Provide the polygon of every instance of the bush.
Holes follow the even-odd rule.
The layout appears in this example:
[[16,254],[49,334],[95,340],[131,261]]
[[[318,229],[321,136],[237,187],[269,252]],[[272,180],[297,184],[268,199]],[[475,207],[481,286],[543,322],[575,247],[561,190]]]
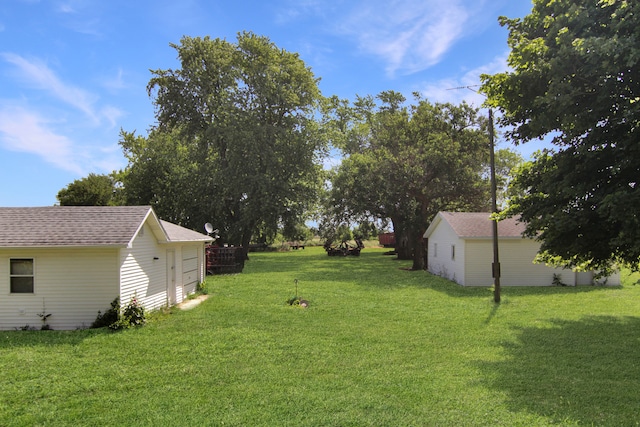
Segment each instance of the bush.
[[136,326],[143,326],[146,322],[146,314],[143,306],[138,301],[136,297],[133,297],[127,305],[122,309],[120,305],[119,297],[116,297],[111,304],[111,308],[103,314],[99,312],[97,317],[92,326],[93,328],[97,328],[106,326],[113,330],[127,329]]
[[120,304],[119,297],[116,297],[111,304],[111,308],[102,313],[99,310],[96,320],[92,323],[91,328],[98,328],[112,325],[113,324],[118,321],[119,317],[120,309]]
[[123,320],[125,324],[125,328],[135,326],[143,326],[146,322],[146,317],[144,308],[138,301],[136,297],[133,297],[129,303],[122,312],[121,320]]

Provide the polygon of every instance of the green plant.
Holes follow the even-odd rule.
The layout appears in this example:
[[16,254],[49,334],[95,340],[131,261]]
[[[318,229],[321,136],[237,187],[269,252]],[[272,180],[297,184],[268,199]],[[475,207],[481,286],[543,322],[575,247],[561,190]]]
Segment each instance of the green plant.
[[94,328],[106,327],[111,325],[117,322],[119,318],[120,308],[120,301],[118,296],[111,303],[111,307],[102,314],[99,310],[96,320],[92,323],[91,327]]
[[49,313],[46,313],[44,298],[43,301],[43,312],[36,314],[41,318],[42,324],[40,329],[43,330],[51,330],[50,326],[47,322],[48,318],[53,314]]
[[92,328],[97,328],[106,326],[112,330],[118,330],[127,329],[131,327],[144,325],[146,322],[146,315],[144,307],[139,302],[137,297],[133,297],[127,305],[123,308],[120,303],[119,297],[116,297],[111,304],[111,308],[109,309],[103,314],[99,312],[97,318],[92,324]]
[[113,329],[119,329],[145,325],[146,321],[146,317],[144,308],[134,296],[123,310],[120,318],[120,322],[118,322],[118,327]]
[[552,284],[554,286],[567,286],[563,281],[562,283],[562,279],[561,275],[556,273],[556,274],[553,275]]
[[196,289],[196,293],[202,295],[206,295],[208,294],[208,290],[206,286],[206,282],[204,281],[198,284]]
[[309,303],[308,301],[303,299],[299,296],[298,295],[298,279],[294,279],[295,289],[295,295],[287,300],[287,304],[293,306],[299,306],[304,308],[308,307]]

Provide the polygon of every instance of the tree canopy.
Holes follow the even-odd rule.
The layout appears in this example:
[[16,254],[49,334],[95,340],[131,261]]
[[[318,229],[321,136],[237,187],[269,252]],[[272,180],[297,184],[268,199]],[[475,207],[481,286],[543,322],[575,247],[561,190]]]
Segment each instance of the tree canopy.
[[115,179],[113,176],[90,173],[87,177],[75,180],[57,193],[57,200],[61,206],[106,206],[119,204],[118,199]]
[[255,234],[274,234],[279,225],[298,222],[314,201],[321,186],[321,156],[326,145],[319,132],[315,116],[322,98],[318,86],[318,80],[297,54],[280,49],[267,38],[248,33],[240,33],[235,44],[219,39],[183,37],[180,45],[172,45],[178,53],[181,69],[155,70],[147,87],[156,110],[157,124],[145,138],[123,131],[121,144],[129,162],[123,178],[129,203],[151,203],[163,217],[192,228],[201,229],[205,222],[212,222],[227,242],[246,245]]
[[499,18],[501,25],[508,27],[510,52],[508,62],[513,71],[483,77],[483,91],[488,95],[490,104],[502,112],[502,124],[508,128],[506,135],[516,143],[523,143],[546,136],[552,137],[555,148],[538,153],[534,160],[522,168],[514,184],[523,194],[512,199],[506,215],[519,215],[527,224],[526,234],[541,240],[544,258],[549,260],[561,258],[563,264],[573,267],[588,264],[592,268],[608,269],[615,261],[625,261],[637,268],[640,257],[640,193],[639,189],[640,169],[640,66],[640,2],[617,0],[584,1],[570,0],[534,0],[533,12],[522,19]]
[[489,157],[487,122],[476,109],[466,104],[459,105],[432,103],[418,97],[416,105],[406,106],[404,97],[397,92],[387,91],[373,97],[360,98],[351,106],[334,98],[335,114],[335,128],[340,130],[341,138],[336,140],[346,156],[332,179],[328,205],[332,207],[332,213],[340,222],[347,218],[358,221],[368,218],[392,219],[400,258],[413,257],[413,269],[422,269],[424,265],[423,235],[431,219],[441,210],[489,210],[490,204],[488,176],[485,172]]

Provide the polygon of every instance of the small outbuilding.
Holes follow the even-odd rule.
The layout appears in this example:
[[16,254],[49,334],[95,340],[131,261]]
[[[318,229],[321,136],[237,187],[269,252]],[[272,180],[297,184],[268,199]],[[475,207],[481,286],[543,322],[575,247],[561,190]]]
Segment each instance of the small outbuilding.
[[[446,278],[464,286],[489,286],[493,284],[492,270],[493,248],[492,224],[490,213],[466,212],[438,212],[423,236],[427,241],[427,268],[429,272]],[[540,243],[530,238],[522,237],[526,225],[515,218],[508,218],[498,223],[499,256],[501,267],[500,283],[504,286],[549,286],[553,284],[555,275],[563,284],[570,286],[594,284],[594,272],[576,272],[568,269],[554,268],[541,263],[533,262],[540,248]],[[618,273],[606,279],[607,285],[619,285],[621,280]]]
[[53,329],[72,329],[89,327],[100,312],[110,309],[110,303],[118,296],[124,306],[134,297],[148,310],[181,303],[205,278],[205,244],[213,240],[208,236],[159,219],[150,206],[52,206],[27,208],[0,208],[0,330],[29,327],[39,328],[43,315],[50,314],[46,323]]

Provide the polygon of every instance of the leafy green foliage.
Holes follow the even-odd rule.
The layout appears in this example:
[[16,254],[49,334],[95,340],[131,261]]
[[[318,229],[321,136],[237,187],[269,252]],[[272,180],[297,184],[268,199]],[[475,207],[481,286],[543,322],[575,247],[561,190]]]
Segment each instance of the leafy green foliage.
[[[434,104],[418,97],[415,105],[406,106],[403,95],[391,91],[379,94],[377,98],[359,98],[352,106],[334,99],[333,125],[338,135],[333,142],[339,145],[345,155],[343,162],[334,172],[331,182],[331,189],[326,202],[328,213],[338,224],[349,220],[362,221],[370,218],[391,219],[398,244],[396,248],[401,258],[414,258],[413,269],[423,269],[424,263],[423,234],[431,220],[439,210],[489,210],[488,162],[489,154],[487,120],[469,105]],[[505,156],[505,164],[510,163]]]
[[121,307],[119,296],[112,301],[110,309],[102,313],[98,312],[98,315],[91,328],[109,327],[108,328],[115,331],[143,325],[146,323],[146,315],[144,307],[140,304],[136,297],[133,297],[125,307]]
[[531,14],[522,19],[500,18],[501,25],[509,27],[510,65],[514,71],[483,77],[483,90],[489,95],[489,103],[502,111],[502,124],[508,127],[506,135],[518,144],[550,135],[556,148],[538,154],[531,163],[523,167],[514,185],[520,194],[515,196],[506,215],[520,215],[527,224],[527,234],[541,239],[544,256],[550,260],[560,256],[563,264],[571,267],[590,264],[592,268],[607,270],[620,260],[637,268],[640,257],[640,219],[636,213],[640,208],[640,144],[640,49],[637,40],[640,35],[640,3],[622,0],[580,2],[573,0],[544,1],[536,0]]
[[120,312],[120,304],[119,297],[116,297],[111,303],[111,307],[102,314],[99,310],[96,320],[92,323],[91,327],[96,328],[107,327],[117,322],[119,318]]
[[282,236],[285,240],[290,241],[298,241],[303,242],[312,238],[312,233],[309,227],[303,223],[297,223],[289,222],[284,224],[282,231]]
[[151,203],[161,217],[191,228],[200,229],[205,222],[211,222],[219,229],[222,241],[247,245],[253,236],[274,236],[280,224],[295,226],[314,202],[321,186],[321,157],[325,144],[315,119],[321,97],[315,76],[298,55],[278,48],[267,38],[248,33],[240,33],[235,44],[219,39],[183,37],[180,45],[171,45],[177,50],[181,69],[155,70],[147,88],[156,108],[158,124],[146,138],[124,132],[121,144],[129,162],[123,180],[129,203]]
[[90,173],[87,177],[75,180],[64,188],[59,191],[57,195],[57,200],[61,206],[104,206],[120,204],[118,201],[118,191],[114,176]]

